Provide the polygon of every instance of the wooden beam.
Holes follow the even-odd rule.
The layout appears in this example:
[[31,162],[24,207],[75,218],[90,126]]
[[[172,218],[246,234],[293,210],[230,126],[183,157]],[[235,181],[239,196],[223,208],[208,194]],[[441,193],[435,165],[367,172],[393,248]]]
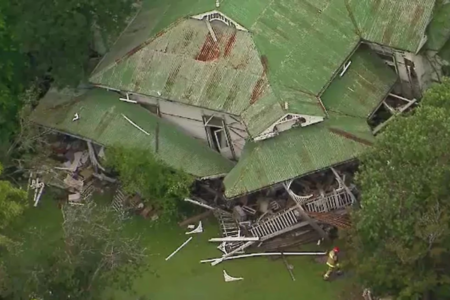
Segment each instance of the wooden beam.
[[308,222],[311,227],[318,232],[318,233],[322,238],[326,240],[330,240],[329,236],[326,233],[316,222],[316,221],[309,217],[309,216],[302,206],[297,204],[299,210],[298,210],[302,218],[307,222]]
[[357,199],[356,198],[345,183],[334,168],[332,166],[331,169],[334,174],[336,178],[339,182],[344,188],[345,190],[352,200],[352,203],[358,203]]

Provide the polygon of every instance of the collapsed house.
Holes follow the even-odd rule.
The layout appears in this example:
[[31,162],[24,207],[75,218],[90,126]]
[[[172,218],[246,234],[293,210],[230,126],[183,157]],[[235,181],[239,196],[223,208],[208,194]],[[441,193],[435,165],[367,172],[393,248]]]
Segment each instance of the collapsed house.
[[[237,199],[269,188],[285,191],[292,201],[281,207],[275,215],[247,226],[248,232],[265,240],[286,233],[309,217],[304,212],[315,214],[315,219],[325,218],[322,214],[341,210],[356,200],[339,171],[332,169],[338,186],[328,191],[300,194],[290,188],[295,181],[353,160],[373,143],[375,134],[387,123],[372,124],[380,109],[385,109],[394,116],[412,107],[428,85],[439,80],[450,61],[450,4],[446,1],[436,4],[434,0],[417,1],[405,0],[267,1],[204,0],[194,1],[167,0],[144,2],[141,9],[99,63],[89,79],[91,86],[76,93],[50,90],[32,114],[32,120],[45,127],[104,146],[119,145],[131,148],[145,149],[172,167],[180,169],[202,180],[220,178],[223,185],[220,189],[224,200]],[[219,213],[218,218],[230,218],[230,213]],[[306,222],[319,231],[314,222]]]

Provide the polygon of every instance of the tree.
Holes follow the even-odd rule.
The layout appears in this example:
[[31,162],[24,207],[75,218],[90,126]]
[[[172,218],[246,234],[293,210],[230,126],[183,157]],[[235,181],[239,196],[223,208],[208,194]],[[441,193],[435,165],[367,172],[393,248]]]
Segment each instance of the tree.
[[31,66],[36,76],[49,76],[60,86],[79,84],[86,76],[89,68],[89,59],[93,56],[98,56],[93,46],[97,39],[103,37],[116,36],[125,26],[127,19],[131,12],[134,1],[130,0],[73,0],[57,1],[35,0],[12,0],[11,13],[14,17],[13,30],[21,52],[29,56]]
[[119,173],[119,178],[124,189],[129,193],[133,194],[138,192],[143,197],[145,201],[155,206],[163,212],[163,218],[170,219],[178,216],[180,206],[183,202],[182,200],[190,195],[190,188],[194,180],[192,176],[180,170],[174,169],[155,157],[147,151],[135,149],[126,149],[122,147],[111,147],[106,150],[107,165],[115,170]]
[[357,178],[362,194],[361,209],[351,214],[355,226],[350,233],[349,246],[353,265],[359,278],[364,285],[372,288],[376,293],[396,295],[398,299],[449,299],[450,265],[448,258],[450,254],[450,187],[448,183],[450,178],[450,83],[447,78],[442,85],[436,85],[425,93],[421,106],[411,114],[394,120],[377,139],[373,148],[362,157],[360,169]]
[[123,291],[131,289],[134,279],[147,267],[146,252],[142,246],[139,237],[130,236],[124,231],[123,223],[116,219],[109,208],[99,207],[92,203],[81,207],[66,206],[64,210],[63,239],[44,241],[38,238],[33,246],[35,250],[31,258],[29,252],[22,251],[22,246],[18,244],[16,253],[11,254],[3,259],[3,266],[0,270],[0,295],[0,299],[29,299],[33,297],[40,299],[50,300],[73,299],[77,300],[102,299],[107,289],[112,288]]
[[[1,233],[14,219],[23,213],[27,206],[27,201],[26,192],[13,186],[10,182],[0,180],[0,243],[0,247],[5,246],[11,246],[11,240],[7,237]],[[0,163],[0,176],[2,172],[2,167]]]
[[4,145],[17,128],[16,117],[20,107],[20,102],[18,97],[23,87],[26,66],[25,62],[26,58],[18,51],[18,47],[11,27],[11,17],[5,12],[11,9],[9,1],[2,1],[0,4],[0,145]]

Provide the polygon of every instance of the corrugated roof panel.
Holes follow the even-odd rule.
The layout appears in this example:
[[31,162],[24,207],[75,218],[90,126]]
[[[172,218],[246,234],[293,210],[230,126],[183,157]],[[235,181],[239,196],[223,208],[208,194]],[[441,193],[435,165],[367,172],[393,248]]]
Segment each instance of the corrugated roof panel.
[[[91,79],[94,83],[102,84],[121,89],[164,98],[216,110],[225,110],[233,114],[239,114],[250,105],[254,94],[252,88],[256,87],[264,71],[257,51],[249,34],[244,32],[240,32],[221,23],[213,25],[218,42],[214,42],[206,26],[203,22],[195,20],[185,20],[130,57],[118,64],[114,67],[94,75]],[[126,66],[134,66],[134,71],[130,71]]]
[[[181,169],[190,174],[201,177],[224,174],[231,170],[233,163],[209,148],[206,144],[183,133],[175,126],[157,117],[138,105],[120,101],[116,93],[96,89],[89,91],[78,97],[63,95],[53,90],[49,91],[32,113],[31,120],[39,124],[88,139],[107,146],[116,145],[121,145],[131,149],[136,148],[149,151],[172,167]],[[149,134],[149,135],[132,126],[122,115],[126,116]],[[79,116],[79,120],[71,121],[76,112]]]
[[450,38],[450,3],[442,4],[442,0],[436,6],[434,10],[433,17],[427,29],[427,38],[426,48],[432,50],[440,50]]
[[351,14],[355,21],[364,39],[373,42],[416,53],[421,42],[432,13],[435,4],[435,0],[349,0],[348,4]]
[[368,117],[372,112],[387,95],[397,79],[397,75],[387,66],[373,53],[367,47],[361,46],[350,59],[351,63],[349,67],[342,77],[338,75],[321,96],[322,101],[327,110],[364,118]]
[[[251,27],[256,45],[260,53],[268,58],[270,80],[276,94],[283,89],[283,86],[303,91],[317,95],[328,82],[336,70],[355,47],[359,40],[347,15],[343,13],[345,9],[344,1],[335,1],[324,3],[288,0],[286,1],[274,1],[263,11],[261,15]],[[238,20],[240,16],[239,12],[235,12]]]
[[[320,124],[289,130],[274,138],[258,142],[249,142],[245,145],[244,152],[240,160],[230,173],[224,179],[226,197],[231,198],[261,189],[271,185],[310,173],[354,158],[365,150],[368,146],[367,144],[344,134],[331,131],[330,123],[326,121]],[[370,129],[365,120],[349,117],[343,117],[355,119],[350,122],[361,123],[357,128],[366,128],[367,135],[370,135]]]

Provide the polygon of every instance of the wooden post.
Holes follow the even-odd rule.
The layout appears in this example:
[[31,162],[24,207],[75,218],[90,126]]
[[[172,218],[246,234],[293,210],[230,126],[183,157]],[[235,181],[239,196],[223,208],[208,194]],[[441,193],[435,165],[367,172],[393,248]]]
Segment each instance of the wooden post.
[[329,236],[326,233],[316,222],[316,221],[311,218],[303,208],[301,205],[297,205],[299,209],[300,210],[298,210],[302,218],[307,222],[308,222],[311,227],[318,232],[321,237],[326,240],[329,240]]
[[329,237],[326,233],[316,222],[316,221],[309,217],[307,213],[303,208],[295,199],[292,195],[290,190],[285,184],[284,186],[285,188],[288,193],[289,197],[297,204],[298,210],[297,210],[300,214],[303,219],[304,220],[309,223],[309,225],[324,239],[329,241]]
[[356,198],[345,183],[341,178],[337,172],[332,166],[331,169],[335,176],[337,180],[341,183],[345,190],[352,200],[352,203],[358,203],[357,199]]

